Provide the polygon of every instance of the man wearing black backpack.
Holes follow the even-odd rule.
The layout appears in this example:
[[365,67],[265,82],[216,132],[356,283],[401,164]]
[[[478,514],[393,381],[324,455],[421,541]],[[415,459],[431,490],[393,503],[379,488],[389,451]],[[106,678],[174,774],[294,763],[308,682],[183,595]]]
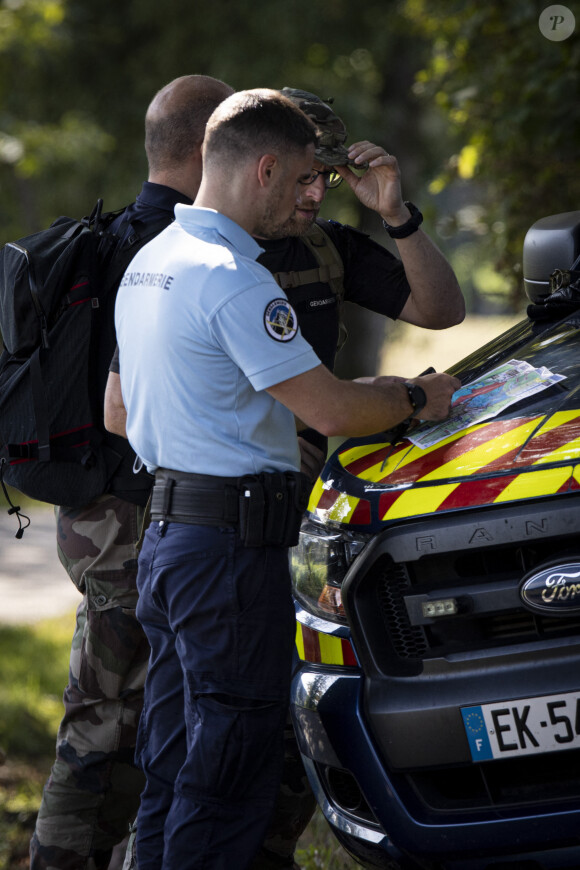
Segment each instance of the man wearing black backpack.
[[[137,548],[152,482],[148,474],[132,475],[134,453],[128,451],[103,495],[80,509],[57,508],[57,542],[60,559],[83,596],[78,612],[71,653],[69,683],[64,692],[65,713],[57,737],[57,757],[44,792],[31,848],[31,869],[64,868],[99,870],[108,866],[112,848],[126,836],[129,822],[135,817],[144,780],[134,764],[134,746],[150,647],[135,619]],[[184,76],[170,83],[155,96],[148,109],[145,122],[145,144],[150,174],[137,198],[109,229],[123,232],[123,223],[161,230],[173,220],[176,203],[192,204],[202,179],[201,148],[206,123],[214,108],[234,90],[223,82],[204,76]],[[112,349],[96,384],[101,405]],[[114,331],[112,307],[109,322]]]
[[[133,753],[148,654],[146,640],[134,617],[136,545],[141,514],[127,501],[127,490],[117,489],[81,511],[59,510],[59,541],[84,593],[71,660],[71,681],[65,692],[66,714],[59,733],[58,758],[45,794],[32,846],[32,868],[107,868],[111,846],[122,839],[138,803],[143,778],[133,765]],[[372,143],[358,143],[349,154],[343,144],[347,132],[339,118],[314,95],[284,89],[313,118],[326,136],[316,156],[312,183],[305,185],[284,238],[260,243],[265,251],[259,260],[275,274],[301,317],[301,329],[327,367],[333,368],[339,330],[340,291],[336,283],[342,283],[345,298],[389,316],[432,328],[443,328],[461,321],[464,302],[451,268],[425,234],[418,230],[421,215],[402,201],[397,160]],[[393,205],[386,230],[400,241],[400,261],[363,234],[334,223],[323,222],[333,264],[320,260],[300,238],[314,223],[327,190],[341,178],[330,167],[354,162],[356,158],[378,162]],[[295,842],[315,806],[299,761],[292,753],[279,801],[282,812],[273,819],[270,837],[253,868],[292,867]],[[146,145],[150,162],[152,145],[169,147],[171,141],[161,123],[155,136],[155,123],[171,108],[172,84],[157,96],[148,111]],[[326,446],[314,433],[304,433],[302,459],[315,477]],[[174,176],[165,183],[174,201],[189,202],[197,193]],[[103,542],[110,562],[101,576],[99,544]],[[186,148],[165,162],[175,169],[187,155]],[[177,189],[189,194],[175,199]],[[150,485],[145,478],[143,496]],[[118,388],[118,376],[110,379]]]

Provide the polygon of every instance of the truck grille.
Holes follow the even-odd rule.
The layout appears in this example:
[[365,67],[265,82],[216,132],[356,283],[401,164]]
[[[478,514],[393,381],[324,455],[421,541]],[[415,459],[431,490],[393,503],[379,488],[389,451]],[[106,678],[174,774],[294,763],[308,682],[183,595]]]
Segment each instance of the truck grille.
[[378,570],[376,591],[379,605],[385,627],[391,639],[395,653],[400,659],[419,659],[426,654],[428,647],[427,639],[422,628],[411,625],[405,605],[405,593],[411,591],[411,584],[405,566],[393,564]]
[[407,774],[406,779],[415,797],[425,807],[434,811],[445,812],[464,811],[468,809],[504,809],[525,804],[552,803],[564,801],[577,801],[580,797],[580,781],[574,773],[580,762],[580,750],[572,750],[565,752],[484,763],[468,767],[446,768],[441,770],[417,771]]
[[[359,585],[352,601],[355,611],[353,615],[362,628],[362,640],[372,654],[372,659],[383,673],[395,675],[406,673],[410,664],[420,667],[428,658],[488,649],[503,645],[518,644],[578,635],[580,631],[580,613],[562,617],[535,614],[524,607],[518,592],[522,577],[526,572],[543,563],[562,554],[563,544],[562,540],[553,540],[534,547],[520,546],[499,547],[491,554],[470,554],[469,570],[463,553],[453,551],[408,562],[395,562],[388,553],[381,555],[372,565]],[[511,591],[512,607],[493,610],[493,596],[489,596],[487,609],[469,613],[469,608],[455,616],[440,618],[424,625],[413,624],[409,614],[409,596],[436,596],[438,591],[461,602],[469,597],[469,590],[485,590],[487,586],[500,583],[504,593]],[[357,635],[357,649],[361,641]]]
[[[519,592],[524,576],[556,561],[579,559],[580,499],[559,499],[547,504],[528,505],[524,517],[518,504],[487,512],[477,511],[475,520],[464,513],[433,517],[427,521],[403,523],[388,528],[375,538],[353,566],[343,588],[343,597],[355,646],[366,676],[366,702],[371,728],[406,802],[422,810],[424,819],[434,812],[475,812],[491,814],[524,804],[579,801],[580,781],[577,775],[580,749],[472,763],[459,709],[495,696],[494,671],[502,685],[497,687],[499,699],[555,693],[547,661],[551,655],[559,661],[579,646],[580,614],[572,610],[562,617],[535,613],[525,607]],[[510,659],[533,674],[535,662],[544,663],[542,682],[510,682]],[[458,610],[450,616],[426,618],[421,604],[440,599],[454,599]],[[484,695],[480,699],[474,686],[487,679]],[[432,735],[438,757],[434,756],[424,735]]]

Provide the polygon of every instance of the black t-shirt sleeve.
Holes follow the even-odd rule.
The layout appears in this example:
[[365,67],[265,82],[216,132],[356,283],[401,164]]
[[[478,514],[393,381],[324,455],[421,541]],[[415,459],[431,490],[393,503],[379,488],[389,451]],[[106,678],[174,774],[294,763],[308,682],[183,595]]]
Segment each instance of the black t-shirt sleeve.
[[363,307],[394,319],[398,318],[410,294],[410,288],[402,262],[383,246],[372,240],[368,235],[349,226],[327,221],[324,228],[328,232],[341,255],[345,270],[345,300],[355,303]]
[[120,372],[119,348],[116,344],[115,351],[113,357],[109,366],[109,371],[117,374],[121,373]]

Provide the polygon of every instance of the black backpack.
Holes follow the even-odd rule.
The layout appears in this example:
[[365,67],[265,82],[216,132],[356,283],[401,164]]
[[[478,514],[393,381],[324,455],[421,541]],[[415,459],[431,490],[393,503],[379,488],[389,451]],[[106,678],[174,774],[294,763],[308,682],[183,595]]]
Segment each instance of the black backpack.
[[[169,223],[170,218],[163,213],[157,225],[140,226],[140,222],[122,220],[123,210],[103,214],[101,199],[90,216],[79,221],[68,217],[60,217],[47,229],[6,245],[0,252],[0,327],[5,349],[0,359],[0,484],[5,482],[33,499],[74,508],[84,505],[107,490],[107,483],[130,448],[126,440],[106,432],[103,423],[103,398],[109,364],[115,349],[114,302],[119,282],[134,253]],[[109,229],[117,217],[116,232]]]

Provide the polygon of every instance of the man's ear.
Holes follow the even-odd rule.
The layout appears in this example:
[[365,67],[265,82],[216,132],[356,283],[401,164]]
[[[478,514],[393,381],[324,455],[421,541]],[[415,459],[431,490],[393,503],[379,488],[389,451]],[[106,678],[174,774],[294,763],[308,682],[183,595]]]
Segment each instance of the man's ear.
[[258,165],[258,179],[261,187],[266,187],[270,185],[275,175],[279,165],[277,157],[271,154],[264,154],[260,159]]

